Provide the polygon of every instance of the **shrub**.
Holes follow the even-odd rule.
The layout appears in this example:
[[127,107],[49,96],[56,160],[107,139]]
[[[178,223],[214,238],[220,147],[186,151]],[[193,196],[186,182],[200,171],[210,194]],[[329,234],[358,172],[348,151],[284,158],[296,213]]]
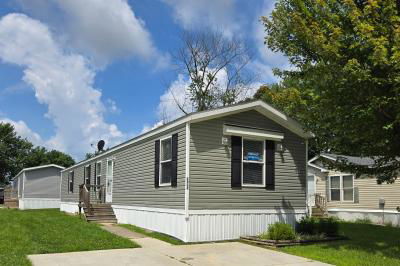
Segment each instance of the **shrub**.
[[313,235],[318,233],[318,220],[314,217],[302,217],[299,222],[296,223],[296,232],[300,234],[309,235]]
[[314,217],[303,217],[296,225],[296,232],[303,235],[312,235],[323,234],[329,236],[334,236],[338,235],[339,229],[339,224],[337,220],[333,217],[318,219]]
[[337,220],[334,217],[331,217],[327,218],[319,219],[318,228],[318,232],[324,234],[328,236],[337,236],[339,232],[339,224]]
[[366,224],[372,224],[372,221],[367,217],[363,218],[359,218],[355,220],[355,223]]
[[296,235],[291,225],[283,223],[276,223],[274,224],[269,226],[268,230],[267,232],[260,235],[261,240],[262,239],[281,240],[292,240],[296,239]]

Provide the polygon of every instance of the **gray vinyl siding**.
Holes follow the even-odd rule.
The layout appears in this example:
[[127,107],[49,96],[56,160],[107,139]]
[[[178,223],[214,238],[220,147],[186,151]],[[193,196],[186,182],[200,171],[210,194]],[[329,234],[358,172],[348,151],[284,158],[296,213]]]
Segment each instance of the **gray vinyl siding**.
[[28,171],[25,172],[24,197],[27,198],[60,198],[60,169],[55,167],[48,168],[34,170]]
[[[254,110],[207,121],[191,124],[190,157],[190,189],[189,210],[212,209],[238,209],[287,208],[305,208],[306,202],[305,198],[306,188],[306,147],[305,140]],[[286,150],[282,153],[275,152],[275,190],[271,191],[261,188],[248,187],[236,188],[231,188],[231,147],[222,145],[223,124],[232,124],[278,131],[284,133],[283,144]]]
[[[114,163],[112,204],[119,205],[162,208],[179,209],[184,209],[185,165],[185,124],[181,126],[148,138],[94,159],[64,172],[62,180],[62,201],[68,202],[77,202],[79,193],[79,185],[83,183],[83,172],[84,166],[90,163],[92,165],[91,176],[91,184],[94,184],[94,172],[95,162],[102,161],[102,169],[101,184],[106,184],[106,162],[107,158],[114,158]],[[178,158],[177,187],[163,187],[155,188],[154,183],[154,176],[155,140],[172,135],[174,133],[178,133]],[[68,179],[68,171],[75,171],[74,189],[74,193],[68,193],[68,189],[67,185]]]

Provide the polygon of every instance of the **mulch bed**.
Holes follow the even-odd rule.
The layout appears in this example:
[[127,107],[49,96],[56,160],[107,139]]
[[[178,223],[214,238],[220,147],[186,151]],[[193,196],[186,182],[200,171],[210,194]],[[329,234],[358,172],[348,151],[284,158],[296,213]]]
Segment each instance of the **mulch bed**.
[[328,237],[322,239],[310,240],[264,240],[257,237],[253,237],[249,236],[251,237],[241,237],[240,239],[246,242],[252,243],[253,244],[270,246],[275,247],[280,247],[296,245],[312,244],[313,243],[327,242],[341,240],[346,240],[350,239],[344,236]]

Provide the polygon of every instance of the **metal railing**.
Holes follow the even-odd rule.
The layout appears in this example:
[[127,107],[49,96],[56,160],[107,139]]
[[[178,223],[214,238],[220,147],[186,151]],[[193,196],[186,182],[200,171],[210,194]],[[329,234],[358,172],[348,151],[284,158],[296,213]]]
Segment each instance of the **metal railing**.
[[98,204],[105,203],[105,186],[103,185],[97,185],[81,184],[79,187],[79,214],[81,214],[81,208],[87,208],[87,209],[90,215],[92,211],[91,207],[92,205],[93,204]]

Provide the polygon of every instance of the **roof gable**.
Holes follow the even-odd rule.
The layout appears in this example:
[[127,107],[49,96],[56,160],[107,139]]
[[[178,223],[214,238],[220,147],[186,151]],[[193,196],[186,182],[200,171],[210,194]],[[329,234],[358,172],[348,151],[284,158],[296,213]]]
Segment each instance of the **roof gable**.
[[311,133],[305,131],[299,123],[263,101],[257,100],[218,108],[209,110],[191,113],[152,130],[145,133],[118,145],[98,155],[80,162],[62,171],[66,171],[73,167],[80,165],[89,161],[95,160],[100,157],[142,140],[149,138],[160,133],[188,123],[195,123],[208,120],[243,112],[255,110],[268,118],[284,127],[303,138],[308,139],[315,136]]

